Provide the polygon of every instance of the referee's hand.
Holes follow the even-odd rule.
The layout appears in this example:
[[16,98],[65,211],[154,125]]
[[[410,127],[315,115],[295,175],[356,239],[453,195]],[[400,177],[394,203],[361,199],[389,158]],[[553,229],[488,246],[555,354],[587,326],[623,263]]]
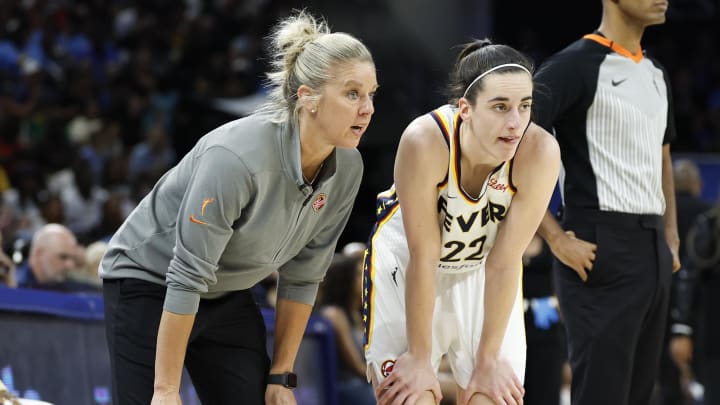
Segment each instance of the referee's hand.
[[557,259],[567,266],[573,269],[584,282],[587,280],[589,272],[592,271],[593,263],[595,259],[596,244],[585,241],[576,237],[573,231],[565,231],[564,234],[558,235],[549,245],[552,252]]
[[678,237],[666,231],[666,241],[668,245],[670,251],[672,255],[672,268],[673,273],[677,272],[681,267],[681,263],[679,257],[679,246],[680,242]]

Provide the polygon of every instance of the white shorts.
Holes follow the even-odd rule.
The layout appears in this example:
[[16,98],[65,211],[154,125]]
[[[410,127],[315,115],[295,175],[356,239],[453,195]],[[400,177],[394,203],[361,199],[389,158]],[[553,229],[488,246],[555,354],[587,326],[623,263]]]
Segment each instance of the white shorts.
[[[365,286],[367,292],[364,304],[366,320],[366,338],[365,355],[368,366],[368,376],[373,372],[380,382],[389,375],[396,359],[407,350],[405,303],[405,273],[407,258],[391,253],[381,244],[375,242],[371,254],[366,257]],[[484,280],[484,269],[455,274],[436,273],[436,298],[434,308],[432,330],[432,348],[431,361],[436,371],[443,355],[447,355],[456,382],[461,388],[466,388],[474,369],[476,351],[479,344],[483,324]],[[522,289],[519,289],[501,348],[501,355],[510,362],[520,381],[524,381],[526,353]]]

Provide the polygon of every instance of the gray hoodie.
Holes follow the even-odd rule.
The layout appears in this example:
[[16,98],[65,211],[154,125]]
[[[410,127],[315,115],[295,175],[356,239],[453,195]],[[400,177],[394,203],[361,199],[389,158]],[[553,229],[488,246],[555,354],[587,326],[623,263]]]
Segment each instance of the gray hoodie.
[[338,239],[347,222],[361,181],[364,164],[357,149],[337,149],[327,158],[314,186],[306,185],[301,174],[299,133],[290,124],[274,124],[264,115],[252,115],[228,123],[206,134],[183,159],[160,179],[149,194],[141,201],[112,238],[99,268],[102,279],[136,278],[167,286],[164,308],[172,313],[187,314],[196,313],[200,298],[216,298],[229,291],[249,289],[277,269],[279,273],[278,297],[310,304],[314,302],[318,286],[328,267]]

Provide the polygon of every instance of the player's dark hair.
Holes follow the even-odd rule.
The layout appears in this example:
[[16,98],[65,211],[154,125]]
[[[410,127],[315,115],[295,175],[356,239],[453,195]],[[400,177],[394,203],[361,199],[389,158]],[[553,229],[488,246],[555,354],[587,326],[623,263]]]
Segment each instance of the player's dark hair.
[[[482,39],[461,45],[462,49],[458,55],[451,73],[449,84],[446,90],[449,104],[456,105],[464,93],[468,90],[465,96],[472,105],[478,93],[483,90],[484,77],[473,84],[475,79],[486,71],[503,64],[515,64],[523,66],[532,75],[534,71],[533,63],[523,54],[510,46],[499,44],[494,44],[488,39]],[[492,73],[502,73],[522,71],[521,67],[508,66],[497,70]],[[473,83],[469,90],[470,83]]]

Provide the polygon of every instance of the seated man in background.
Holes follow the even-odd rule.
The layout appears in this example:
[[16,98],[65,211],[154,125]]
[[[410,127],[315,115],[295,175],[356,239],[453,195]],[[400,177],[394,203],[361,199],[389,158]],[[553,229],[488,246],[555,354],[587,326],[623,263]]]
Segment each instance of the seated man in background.
[[363,347],[362,296],[362,261],[363,249],[353,249],[352,245],[347,249],[343,249],[344,253],[335,254],[324,280],[321,284],[318,296],[318,312],[331,323],[336,340],[336,344],[338,364],[338,403],[346,405],[372,405],[376,403],[372,387],[368,382]]
[[98,292],[102,291],[102,280],[100,279],[98,271],[101,259],[107,248],[107,243],[101,239],[91,243],[85,247],[81,246],[77,247],[79,251],[78,256],[80,260],[77,267],[68,273],[68,280],[82,284],[86,284],[89,289],[93,289]]
[[[12,288],[16,287],[17,284],[15,274],[15,265],[12,260],[8,257],[2,249],[0,249],[0,287],[6,286]],[[2,246],[2,233],[0,233],[0,246]]]
[[17,268],[17,286],[21,288],[39,289],[68,292],[93,291],[92,286],[74,281],[68,280],[68,273],[80,267],[82,261],[79,255],[82,250],[79,246],[73,233],[65,226],[58,224],[47,224],[40,228],[33,236],[29,253],[28,259]]

